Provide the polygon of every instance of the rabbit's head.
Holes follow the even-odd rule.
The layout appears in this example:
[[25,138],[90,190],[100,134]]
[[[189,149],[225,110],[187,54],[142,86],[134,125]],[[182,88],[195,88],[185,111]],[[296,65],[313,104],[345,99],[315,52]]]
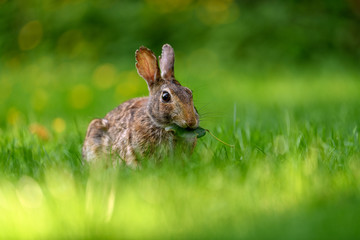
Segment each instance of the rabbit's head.
[[169,44],[165,44],[162,48],[162,53],[159,58],[160,64],[160,70],[159,68],[157,59],[153,52],[145,47],[141,47],[136,52],[136,66],[138,73],[147,83],[150,93],[148,105],[148,112],[153,121],[158,125],[164,127],[175,124],[183,128],[197,128],[199,125],[199,116],[194,106],[192,92],[190,89],[183,86],[174,78],[174,50]]

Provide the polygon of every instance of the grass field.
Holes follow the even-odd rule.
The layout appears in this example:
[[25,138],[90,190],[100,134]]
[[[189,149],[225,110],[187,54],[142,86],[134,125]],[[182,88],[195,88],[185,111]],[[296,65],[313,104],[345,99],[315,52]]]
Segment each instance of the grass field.
[[137,171],[122,167],[109,168],[83,164],[80,151],[87,125],[92,118],[104,116],[107,112],[126,99],[147,94],[145,82],[137,76],[133,66],[121,70],[116,64],[55,63],[50,58],[43,58],[34,63],[20,66],[12,62],[0,74],[0,124],[0,238],[6,239],[15,238],[42,239],[61,238],[220,238],[253,239],[357,239],[360,235],[360,142],[359,138],[360,96],[359,71],[329,66],[309,68],[271,69],[265,71],[210,68],[200,69],[198,65],[186,65],[187,59],[179,57],[176,74],[181,83],[194,89],[195,102],[201,113],[201,125],[228,143],[235,144],[235,149],[224,146],[208,135],[200,139],[194,154],[190,157],[165,158],[161,163],[142,160],[142,169]]

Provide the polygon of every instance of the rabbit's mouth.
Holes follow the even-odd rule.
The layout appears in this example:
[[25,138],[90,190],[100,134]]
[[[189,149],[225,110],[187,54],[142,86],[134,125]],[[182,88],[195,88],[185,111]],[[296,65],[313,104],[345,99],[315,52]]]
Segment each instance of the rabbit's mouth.
[[183,138],[194,137],[198,138],[202,137],[206,134],[206,130],[200,127],[195,128],[183,128],[177,125],[174,124],[166,127],[165,126],[165,130],[169,132],[173,132],[175,135]]

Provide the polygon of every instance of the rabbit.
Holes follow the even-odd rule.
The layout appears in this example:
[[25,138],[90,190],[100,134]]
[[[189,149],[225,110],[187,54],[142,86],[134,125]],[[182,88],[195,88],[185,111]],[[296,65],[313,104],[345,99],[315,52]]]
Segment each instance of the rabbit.
[[164,154],[169,154],[179,145],[187,146],[191,153],[195,147],[197,139],[196,136],[181,138],[177,136],[173,131],[169,131],[168,127],[174,125],[181,128],[190,130],[195,129],[199,126],[199,115],[194,105],[192,91],[188,88],[181,85],[174,77],[174,62],[175,58],[173,49],[168,43],[162,46],[162,52],[159,58],[159,65],[155,54],[149,49],[142,46],[135,52],[136,64],[136,68],[139,75],[146,81],[150,96],[131,99],[123,103],[111,111],[103,119],[95,119],[89,124],[82,151],[83,157],[86,161],[90,161],[108,156],[117,156],[128,165],[137,167],[139,158],[154,155],[158,149],[165,149]]

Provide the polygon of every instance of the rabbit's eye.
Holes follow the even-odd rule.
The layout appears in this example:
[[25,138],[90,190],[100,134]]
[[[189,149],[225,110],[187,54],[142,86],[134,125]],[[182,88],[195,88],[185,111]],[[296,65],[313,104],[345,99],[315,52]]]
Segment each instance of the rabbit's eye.
[[169,102],[171,98],[170,93],[166,91],[165,90],[162,94],[162,100],[165,102]]

